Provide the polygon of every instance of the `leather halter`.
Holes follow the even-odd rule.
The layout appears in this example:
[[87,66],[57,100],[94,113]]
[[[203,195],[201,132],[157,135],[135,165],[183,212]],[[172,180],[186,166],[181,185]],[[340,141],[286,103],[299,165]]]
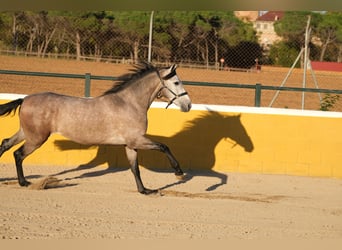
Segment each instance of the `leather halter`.
[[165,85],[164,81],[169,79],[176,75],[176,74],[175,70],[171,71],[170,73],[163,77],[161,77],[159,71],[156,69],[157,74],[160,79],[160,80],[162,84],[163,85],[159,91],[158,90],[157,97],[158,99],[162,97],[161,92],[164,88],[165,88],[175,96],[167,103],[166,109],[177,99],[182,96],[187,95],[189,94],[186,91],[181,93],[182,94],[177,94],[168,87]]

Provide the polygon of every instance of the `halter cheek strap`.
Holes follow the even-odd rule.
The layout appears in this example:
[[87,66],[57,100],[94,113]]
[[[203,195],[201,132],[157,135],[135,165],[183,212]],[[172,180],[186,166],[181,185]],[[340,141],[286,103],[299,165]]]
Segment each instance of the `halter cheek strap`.
[[174,98],[170,100],[166,107],[166,109],[177,99],[180,97],[188,94],[186,91],[180,94],[175,94],[172,90],[165,86],[174,96]]

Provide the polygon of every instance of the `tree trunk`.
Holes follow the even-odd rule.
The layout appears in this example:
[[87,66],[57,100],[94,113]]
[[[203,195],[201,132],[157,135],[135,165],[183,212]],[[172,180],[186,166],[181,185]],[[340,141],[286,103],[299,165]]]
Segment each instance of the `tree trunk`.
[[17,51],[17,34],[16,19],[16,15],[14,12],[12,16],[13,18],[12,28],[13,42],[13,50],[16,51]]
[[216,38],[214,49],[215,49],[215,65],[218,65],[219,61],[218,54],[218,42]]
[[29,36],[29,40],[26,46],[26,52],[31,53],[32,53],[33,47],[33,41],[35,36],[34,33],[31,32]]
[[209,66],[209,49],[208,42],[209,41],[205,40],[205,57],[207,69]]
[[78,30],[76,33],[76,38],[75,42],[76,48],[76,60],[79,61],[81,56],[81,52],[80,37]]
[[45,41],[44,41],[40,44],[38,44],[37,49],[37,57],[41,57],[43,48],[45,43]]
[[139,41],[135,40],[137,41],[134,41],[133,48],[133,62],[136,63],[137,63],[138,59],[139,49]]
[[327,42],[322,45],[322,49],[320,55],[319,61],[321,61],[321,63],[324,59],[324,57],[329,41],[328,39]]
[[338,51],[337,62],[340,63],[342,62],[342,45],[340,45],[338,46],[339,50]]
[[100,45],[99,47],[97,43],[95,44],[94,55],[95,57],[97,62],[101,61],[102,53],[101,48],[100,50]]
[[48,34],[48,32],[45,36],[45,41],[42,51],[42,55],[40,56],[44,57],[46,53],[48,47],[55,33],[56,29],[56,26],[52,31],[52,32]]
[[332,42],[331,38],[330,40],[331,36],[329,31],[325,42],[323,43],[322,48],[320,55],[320,57],[319,61],[323,61],[324,59],[324,57],[328,44]]

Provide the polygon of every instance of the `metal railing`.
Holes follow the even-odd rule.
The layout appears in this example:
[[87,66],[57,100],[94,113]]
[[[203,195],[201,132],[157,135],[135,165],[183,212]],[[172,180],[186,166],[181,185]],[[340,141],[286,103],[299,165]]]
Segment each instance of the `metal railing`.
[[[330,89],[308,88],[291,87],[273,86],[262,85],[261,83],[251,84],[243,84],[223,83],[201,82],[187,81],[183,81],[184,86],[185,85],[213,87],[236,88],[251,89],[255,90],[254,107],[260,107],[262,90],[292,91],[299,92],[327,93],[342,94],[342,90]],[[119,77],[90,75],[90,73],[80,74],[51,73],[41,72],[15,71],[16,70],[0,70],[0,74],[15,75],[35,76],[46,77],[69,78],[81,79],[85,79],[84,90],[84,97],[90,97],[90,92],[91,80],[107,80],[114,81],[119,80]]]

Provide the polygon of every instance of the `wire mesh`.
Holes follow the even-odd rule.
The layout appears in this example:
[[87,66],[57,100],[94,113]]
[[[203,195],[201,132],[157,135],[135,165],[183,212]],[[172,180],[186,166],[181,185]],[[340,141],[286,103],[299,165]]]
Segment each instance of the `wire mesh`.
[[[248,11],[155,11],[152,19],[151,12],[143,11],[9,11],[0,13],[0,54],[59,59],[73,59],[81,61],[94,61],[121,64],[130,64],[139,61],[146,61],[149,57],[155,65],[166,65],[177,62],[182,68],[197,69],[205,69],[201,73],[197,73],[191,77],[193,81],[202,81],[240,83],[256,83],[302,87],[303,81],[303,71],[305,39],[305,29],[308,23],[306,17],[311,16],[309,40],[307,48],[309,62],[313,61],[342,63],[342,16],[341,12],[321,13],[314,12]],[[340,69],[327,72],[309,67],[306,77],[308,87],[341,89],[342,73]],[[206,80],[206,70],[214,70],[224,78]],[[284,83],[284,80],[291,67],[295,69]],[[318,86],[313,86],[311,76],[313,72]],[[334,105],[342,105],[338,99]],[[150,48],[148,39],[152,39]]]

